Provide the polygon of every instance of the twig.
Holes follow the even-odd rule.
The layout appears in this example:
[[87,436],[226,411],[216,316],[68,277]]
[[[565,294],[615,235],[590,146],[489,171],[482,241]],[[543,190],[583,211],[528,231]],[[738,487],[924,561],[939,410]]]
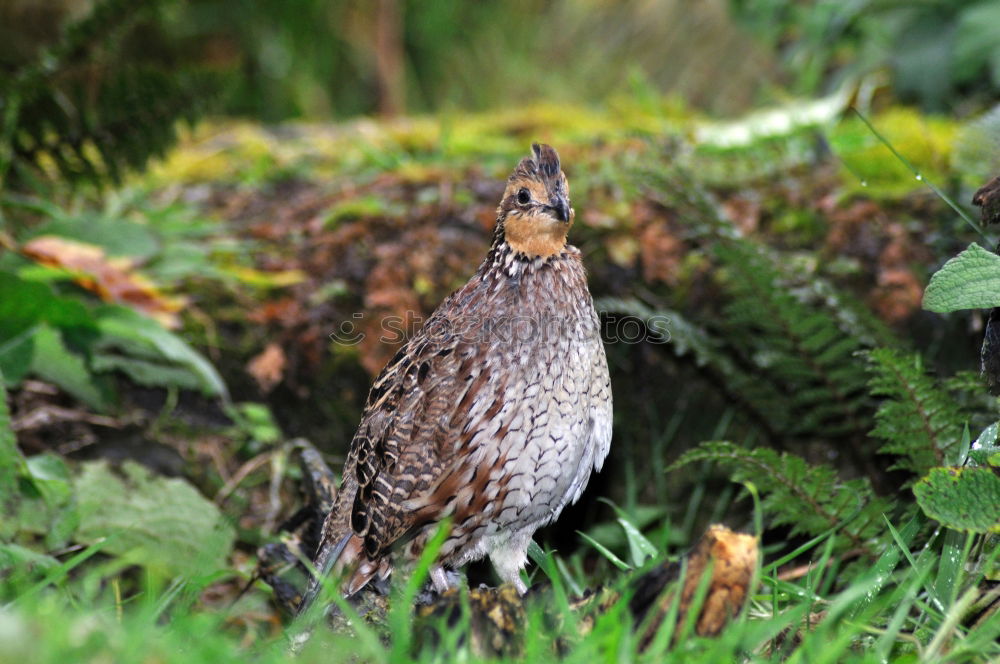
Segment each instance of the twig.
[[924,183],[940,198],[961,216],[963,220],[986,240],[990,239],[982,228],[962,209],[948,196],[933,183],[926,179],[916,167],[900,153],[894,147],[872,124],[857,108],[852,106],[851,109],[884,146],[888,148],[905,167],[912,172],[916,180]]
[[213,500],[217,505],[222,505],[229,496],[238,486],[248,476],[269,461],[276,452],[270,451],[258,455],[245,462],[226,482],[220,489],[215,496]]

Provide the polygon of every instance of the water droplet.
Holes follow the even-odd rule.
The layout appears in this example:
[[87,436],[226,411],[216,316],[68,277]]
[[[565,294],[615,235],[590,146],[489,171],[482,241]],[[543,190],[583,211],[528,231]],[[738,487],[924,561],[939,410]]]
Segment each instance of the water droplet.
[[860,183],[862,187],[868,187],[868,182],[865,180],[861,180]]
[[918,181],[923,181],[923,176],[919,173],[915,175],[915,179]]

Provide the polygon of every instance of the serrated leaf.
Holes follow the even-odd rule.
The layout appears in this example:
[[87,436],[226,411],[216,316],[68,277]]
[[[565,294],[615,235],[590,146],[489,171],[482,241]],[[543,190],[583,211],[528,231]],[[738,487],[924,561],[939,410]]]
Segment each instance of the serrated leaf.
[[869,483],[862,479],[841,481],[832,467],[824,465],[810,465],[802,457],[762,447],[747,449],[726,441],[710,441],[684,453],[667,471],[700,461],[714,461],[729,469],[730,478],[735,482],[754,482],[763,497],[762,506],[776,524],[791,525],[793,533],[819,534],[834,528],[849,538],[837,542],[839,546],[851,545],[866,549],[870,547],[868,540],[882,533],[882,516],[889,508],[886,500],[875,496]]
[[952,529],[981,533],[989,532],[1000,533],[1000,478],[991,468],[981,467],[935,468],[914,486],[913,490],[919,504],[927,515]]
[[75,483],[80,514],[80,524],[75,539],[88,544],[113,535],[104,548],[105,552],[125,557],[131,562],[142,565],[166,576],[201,576],[223,567],[234,540],[234,531],[213,503],[204,498],[195,488],[182,479],[158,477],[143,467],[130,462],[123,464],[124,477],[115,472],[104,462],[91,462],[84,465]]
[[876,416],[876,425],[870,435],[885,441],[879,449],[880,453],[896,455],[896,463],[891,467],[909,469],[918,477],[922,476],[932,467],[960,463],[967,447],[964,424],[967,418],[952,395],[925,372],[920,355],[908,353],[892,348],[878,348],[867,353],[868,369],[870,374],[869,389],[873,396],[887,397],[879,406]]
[[965,250],[945,263],[943,267],[934,274],[924,294],[923,308],[939,313],[944,313],[965,309],[982,309],[1000,306],[1000,256],[974,243]]

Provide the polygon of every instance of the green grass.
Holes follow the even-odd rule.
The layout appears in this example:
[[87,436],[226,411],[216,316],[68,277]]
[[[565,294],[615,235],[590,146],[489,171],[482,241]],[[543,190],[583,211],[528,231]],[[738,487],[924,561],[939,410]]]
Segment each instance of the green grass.
[[[556,658],[556,640],[564,662],[642,661],[931,662],[985,662],[1000,657],[1000,615],[966,625],[984,565],[975,566],[978,538],[940,531],[918,552],[907,547],[923,525],[916,520],[893,528],[894,542],[872,566],[844,563],[832,557],[833,532],[764,562],[760,575],[761,583],[745,611],[716,638],[700,638],[687,633],[671,645],[670,631],[664,628],[642,655],[627,610],[627,595],[598,616],[588,634],[577,633],[579,617],[568,608],[566,584],[590,586],[588,578],[566,578],[568,566],[553,552],[542,553],[536,574],[549,574],[553,589],[547,602],[528,602],[522,657],[511,661],[538,661]],[[212,605],[208,590],[220,577],[162,580],[110,562],[93,564],[86,551],[72,557],[58,573],[38,571],[7,579],[0,611],[0,661],[41,663],[84,662],[292,662],[287,633],[252,620],[264,596],[258,588],[231,605]],[[469,610],[461,610],[456,624],[439,626],[442,637],[435,647],[417,648],[416,624],[407,608],[426,573],[428,558],[394,596],[384,632],[354,614],[352,634],[338,634],[318,625],[294,662],[475,662],[483,660],[469,645]],[[779,580],[778,570],[793,558],[817,563],[809,572],[793,580]],[[836,579],[853,574],[851,582],[832,592]],[[940,556],[934,551],[935,540],[944,538]],[[342,610],[353,610],[339,601]]]

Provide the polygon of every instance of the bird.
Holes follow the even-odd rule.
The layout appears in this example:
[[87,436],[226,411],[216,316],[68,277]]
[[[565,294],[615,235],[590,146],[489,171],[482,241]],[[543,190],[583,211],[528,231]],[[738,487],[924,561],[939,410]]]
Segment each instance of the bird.
[[564,508],[580,498],[593,472],[599,472],[609,452],[612,435],[612,397],[607,360],[580,250],[567,242],[575,216],[558,153],[552,146],[534,143],[531,156],[521,159],[508,179],[498,207],[491,245],[479,268],[466,284],[445,298],[419,331],[410,337],[374,380],[347,457],[336,501],[324,520],[320,542],[313,560],[314,577],[299,608],[302,614],[314,600],[324,575],[339,569],[343,596],[348,598],[373,581],[384,584],[394,569],[414,564],[444,519],[451,525],[430,570],[430,581],[439,593],[455,586],[460,567],[488,556],[499,578],[523,595],[528,589],[521,577],[534,531],[556,520]]

